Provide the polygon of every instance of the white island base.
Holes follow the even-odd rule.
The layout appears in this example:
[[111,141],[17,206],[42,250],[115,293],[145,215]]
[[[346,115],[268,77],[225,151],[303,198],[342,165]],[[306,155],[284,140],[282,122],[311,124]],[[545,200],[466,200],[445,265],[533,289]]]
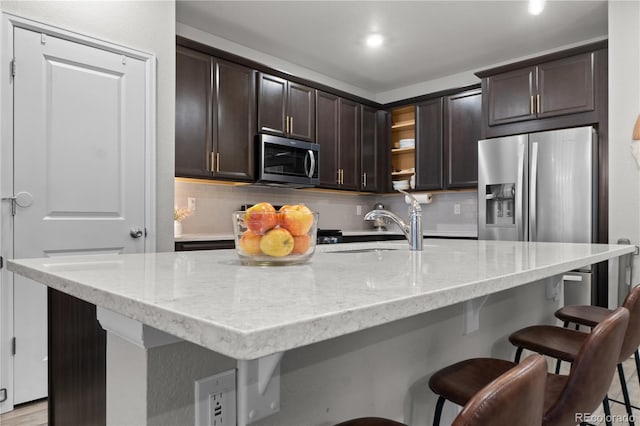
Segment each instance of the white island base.
[[[382,416],[414,425],[430,425],[436,400],[426,384],[431,374],[439,368],[468,357],[487,356],[512,359],[515,351],[506,338],[513,331],[532,324],[554,323],[553,312],[561,305],[560,275],[564,272],[633,252],[634,246],[448,240],[426,240],[424,253],[408,252],[406,243],[367,243],[320,247],[310,264],[280,268],[241,266],[232,251],[201,252],[15,260],[8,263],[10,270],[97,305],[108,333],[107,354],[107,424],[112,425],[194,425],[194,381],[280,352],[284,354],[280,363],[279,403],[276,412],[251,424],[284,426],[329,425],[360,416]],[[456,415],[449,403],[443,424]],[[117,324],[119,317],[127,325]]]

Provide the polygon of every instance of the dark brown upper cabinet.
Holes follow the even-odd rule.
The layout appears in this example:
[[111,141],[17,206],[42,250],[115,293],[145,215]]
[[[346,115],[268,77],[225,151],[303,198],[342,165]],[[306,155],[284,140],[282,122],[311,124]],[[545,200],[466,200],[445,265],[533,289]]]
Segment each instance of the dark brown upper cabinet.
[[589,111],[593,111],[595,103],[594,52],[589,52],[489,76],[486,81],[488,116],[488,124],[492,126],[527,120],[557,116]]
[[[241,181],[250,181],[254,179],[254,162],[255,108],[255,71],[249,68],[219,59],[178,45],[176,52],[176,124],[175,175],[181,177],[233,179]],[[225,117],[233,117],[232,121]]]
[[360,184],[360,104],[318,90],[317,95],[317,135],[316,139],[320,147],[320,187],[359,190]]
[[480,89],[475,89],[448,96],[444,99],[444,119],[445,177],[445,189],[476,187],[477,183],[478,142],[481,138],[481,121],[482,95]]
[[212,173],[209,163],[213,150],[212,145],[213,109],[213,60],[211,56],[178,46],[176,52],[176,102],[175,111],[176,115],[175,128],[175,175],[181,177],[212,178]]
[[443,189],[443,98],[436,98],[416,105],[416,164],[415,171],[416,175],[415,188],[418,190],[434,190]]
[[378,186],[380,157],[379,152],[382,146],[379,142],[380,134],[378,111],[374,108],[366,106],[362,106],[361,115],[361,142],[360,146],[361,158],[360,169],[361,167],[361,177],[360,190],[366,192],[377,192]]
[[258,128],[259,132],[308,141],[315,142],[315,89],[267,74],[258,73]]

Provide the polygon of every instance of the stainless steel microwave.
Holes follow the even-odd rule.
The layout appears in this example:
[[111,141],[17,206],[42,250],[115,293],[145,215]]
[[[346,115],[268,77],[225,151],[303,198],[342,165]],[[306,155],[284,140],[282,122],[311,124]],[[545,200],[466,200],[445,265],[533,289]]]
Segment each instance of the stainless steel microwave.
[[319,152],[320,146],[317,144],[265,134],[259,134],[258,139],[258,163],[257,183],[299,187],[316,186],[319,182]]

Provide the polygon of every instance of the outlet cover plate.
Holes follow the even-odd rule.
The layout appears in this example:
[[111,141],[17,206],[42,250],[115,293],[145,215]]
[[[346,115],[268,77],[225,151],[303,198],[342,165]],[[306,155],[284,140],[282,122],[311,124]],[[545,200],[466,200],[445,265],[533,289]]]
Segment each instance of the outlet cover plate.
[[201,379],[195,381],[195,426],[236,426],[236,370],[234,369],[219,374]]

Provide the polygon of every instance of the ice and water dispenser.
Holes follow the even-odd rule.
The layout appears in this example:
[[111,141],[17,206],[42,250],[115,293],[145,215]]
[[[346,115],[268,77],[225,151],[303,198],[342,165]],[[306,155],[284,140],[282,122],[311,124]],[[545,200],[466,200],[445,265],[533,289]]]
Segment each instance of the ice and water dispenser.
[[497,184],[486,185],[486,225],[501,225],[503,226],[515,225],[515,183],[503,183]]

